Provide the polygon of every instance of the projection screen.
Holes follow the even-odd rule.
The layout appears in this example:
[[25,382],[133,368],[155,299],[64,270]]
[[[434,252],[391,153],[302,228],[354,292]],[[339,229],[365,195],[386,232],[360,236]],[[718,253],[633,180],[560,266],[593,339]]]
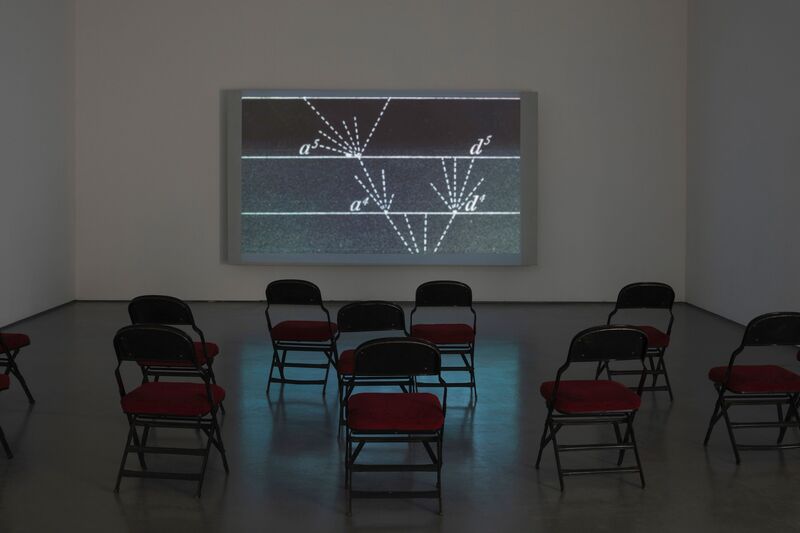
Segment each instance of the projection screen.
[[227,262],[241,264],[518,265],[535,263],[536,233],[537,98],[534,92],[493,93],[294,91],[237,90],[225,92],[227,151]]

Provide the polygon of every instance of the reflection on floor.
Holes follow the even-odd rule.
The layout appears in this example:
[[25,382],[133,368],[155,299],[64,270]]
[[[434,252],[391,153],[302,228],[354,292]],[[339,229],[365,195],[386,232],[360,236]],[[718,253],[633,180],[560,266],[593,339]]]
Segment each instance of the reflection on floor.
[[[112,372],[116,363],[111,343],[114,332],[128,320],[124,303],[80,303],[69,305],[16,325],[13,329],[29,333],[33,342],[18,360],[38,401],[31,409],[18,385],[0,395],[0,420],[16,456],[11,461],[0,458],[0,529],[3,533],[74,530],[91,531],[453,531],[684,531],[800,530],[800,509],[793,496],[800,487],[800,451],[744,452],[742,465],[736,467],[723,425],[717,427],[707,450],[701,444],[715,394],[706,374],[709,367],[724,364],[741,337],[742,327],[686,305],[676,305],[676,321],[666,359],[675,393],[673,405],[665,393],[647,393],[635,425],[648,487],[642,491],[634,474],[568,478],[564,494],[560,492],[551,448],[546,450],[541,470],[533,469],[546,409],[538,391],[540,382],[553,378],[576,331],[604,322],[611,304],[478,304],[477,376],[480,399],[474,404],[467,389],[453,389],[449,395],[444,454],[444,516],[435,514],[436,500],[357,500],[351,518],[345,517],[343,439],[337,438],[336,389],[332,377],[325,397],[318,386],[274,386],[269,399],[263,394],[270,357],[261,303],[192,303],[195,316],[209,339],[220,344],[221,352],[215,367],[219,383],[229,392],[222,424],[232,472],[226,478],[217,454],[212,455],[201,500],[194,497],[195,484],[178,481],[124,479],[119,496],[111,492],[127,429]],[[362,474],[355,479],[365,487],[387,484],[401,489],[431,485],[431,476],[423,474]],[[612,465],[617,454],[596,452],[565,456],[571,467]],[[399,446],[363,456],[367,458],[420,458],[425,451]],[[586,442],[607,429],[586,428],[560,436],[562,441]],[[192,441],[192,435],[155,431],[152,438],[159,443]],[[152,465],[193,468],[192,458],[165,457]],[[798,365],[791,352],[777,352],[769,357],[787,366]],[[751,442],[771,442],[775,432],[752,430]]]

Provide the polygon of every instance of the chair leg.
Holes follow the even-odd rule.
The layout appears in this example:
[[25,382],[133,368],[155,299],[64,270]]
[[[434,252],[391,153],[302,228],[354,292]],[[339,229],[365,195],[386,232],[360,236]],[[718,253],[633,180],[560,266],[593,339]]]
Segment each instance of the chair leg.
[[198,485],[196,495],[198,499],[201,495],[202,489],[206,471],[211,447],[213,443],[213,431],[209,433],[207,440],[205,451],[203,458],[201,469],[199,476]]
[[223,464],[224,469],[226,474],[229,474],[229,466],[227,460],[226,451],[223,442],[220,427],[216,415],[216,413],[212,412],[212,435],[215,435],[215,439],[214,443],[220,454]]
[[144,454],[141,450],[143,446],[139,439],[135,424],[135,420],[133,416],[128,416],[129,424],[131,429],[133,442],[138,449],[137,454],[139,460],[140,466],[143,470],[147,470]]
[[278,361],[278,355],[277,350],[273,350],[273,356],[268,376],[268,380],[267,384],[266,393],[269,394],[270,389],[272,382],[273,375],[276,364]]
[[437,451],[436,455],[437,459],[437,481],[436,485],[438,494],[438,513],[440,516],[443,512],[442,495],[441,478],[441,474],[443,462],[442,452],[443,450],[443,433],[441,430],[438,435],[437,442]]
[[549,414],[545,421],[541,439],[540,440],[540,446],[538,451],[537,458],[535,465],[535,469],[539,469],[542,457],[543,451],[550,439],[548,437],[548,430],[549,426],[550,414]]
[[[211,382],[215,385],[217,385],[217,383],[212,364],[209,359],[209,361],[207,365],[207,367],[209,375]],[[225,410],[224,406],[222,402],[220,402],[219,405],[220,410],[223,415],[225,414]]]
[[719,394],[714,410],[710,419],[708,427],[703,443],[704,446],[707,446],[713,429],[715,425],[718,421],[721,416],[720,411],[723,400],[724,390],[718,387]]
[[553,443],[554,452],[559,479],[560,489],[563,493],[564,489],[564,485],[563,476],[560,458],[559,449],[557,442],[556,433],[557,429],[553,426],[551,418],[549,425],[551,434],[550,437]]
[[5,436],[1,426],[0,429],[0,444],[4,450],[7,457],[9,459],[13,458],[13,454],[12,453],[9,445],[5,437]]
[[120,485],[128,455],[129,451],[128,451],[132,441],[134,433],[134,427],[131,423],[129,426],[129,430],[124,449],[115,485],[114,492],[117,493],[119,492]]
[[657,368],[660,374],[663,374],[669,397],[671,402],[674,401],[674,397],[665,362],[664,361],[664,357],[665,351],[661,350],[658,360]]
[[475,401],[477,402],[478,397],[477,386],[475,375],[475,365],[474,350],[474,346],[470,353],[470,369],[472,388],[475,394]]
[[[613,425],[614,430],[617,442],[617,443],[621,445],[625,443],[626,441],[623,441],[621,433],[619,428],[619,424],[616,422],[614,422]],[[624,459],[625,451],[627,450],[621,449],[619,452],[618,457],[617,466],[621,466]],[[626,439],[627,441],[627,432],[626,434]]]
[[598,362],[594,380],[600,379],[599,378],[606,365],[602,361]]
[[10,360],[10,366],[8,369],[16,378],[19,382],[25,393],[30,404],[35,404],[35,400],[26,382],[26,381],[15,362],[16,361]]
[[627,424],[626,437],[628,434],[630,439],[626,438],[626,443],[628,439],[632,444],[637,467],[638,469],[642,488],[645,488],[646,485],[641,463],[637,445],[633,428],[633,424],[634,414],[632,413],[628,418]]
[[723,400],[721,407],[721,411],[725,421],[729,436],[736,460],[736,464],[740,464],[740,456],[734,433],[728,413],[728,407]]

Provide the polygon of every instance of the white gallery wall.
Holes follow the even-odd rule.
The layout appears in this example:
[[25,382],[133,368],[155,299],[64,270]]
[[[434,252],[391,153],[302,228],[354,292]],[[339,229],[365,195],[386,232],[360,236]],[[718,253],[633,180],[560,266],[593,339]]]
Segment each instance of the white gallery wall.
[[0,325],[6,324],[75,299],[74,164],[74,4],[70,1],[34,0],[0,0],[0,249],[2,253],[0,264]]
[[688,214],[687,287],[689,301],[703,308],[744,323],[760,313],[782,310],[797,310],[800,306],[800,221],[798,206],[800,195],[800,36],[796,25],[800,18],[800,2],[793,0],[771,0],[763,3],[744,0],[706,0],[691,2],[689,22],[688,131]]
[[[78,299],[123,299],[147,292],[169,293],[186,299],[261,299],[267,281],[288,276],[317,282],[328,299],[380,298],[410,300],[417,283],[434,278],[454,278],[472,284],[477,300],[613,300],[622,284],[635,280],[662,280],[684,294],[686,223],[686,1],[637,0],[435,1],[376,2],[368,0],[270,2],[256,1],[173,0],[169,1],[78,0],[76,17],[77,291]],[[539,92],[538,265],[525,267],[363,267],[233,266],[222,262],[224,198],[221,90],[238,88],[291,89],[382,89],[533,90]]]

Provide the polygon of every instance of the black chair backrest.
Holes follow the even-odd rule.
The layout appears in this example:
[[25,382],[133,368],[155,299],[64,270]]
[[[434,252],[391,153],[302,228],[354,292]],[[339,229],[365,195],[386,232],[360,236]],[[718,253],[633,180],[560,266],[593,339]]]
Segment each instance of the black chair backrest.
[[469,286],[461,282],[455,281],[440,280],[427,282],[422,284],[417,288],[415,298],[415,307],[432,307],[436,306],[443,307],[450,306],[471,307],[472,303],[472,292]]
[[800,312],[775,312],[758,316],[748,323],[743,337],[742,346],[795,346],[800,345]]
[[439,375],[441,367],[441,359],[439,351],[434,344],[422,339],[412,338],[382,338],[368,341],[360,345],[355,352],[355,365],[354,376],[361,376],[403,377],[430,375]]
[[114,345],[118,361],[138,361],[142,360],[163,362],[165,364],[169,364],[190,362],[197,367],[194,348],[192,339],[182,330],[170,326],[154,324],[136,324],[121,328],[114,337]]
[[194,318],[190,307],[183,301],[174,297],[162,295],[143,295],[135,298],[128,304],[128,313],[133,324],[155,324],[195,326]]
[[627,285],[621,289],[618,295],[616,305],[616,309],[635,309],[639,308],[658,309],[671,309],[674,303],[675,297],[675,292],[669,285],[657,282],[641,282]]
[[643,359],[647,350],[647,337],[643,332],[635,327],[613,325],[611,326],[596,326],[579,332],[573,339],[570,346],[568,357],[568,362],[596,362],[614,360],[622,360]]
[[292,279],[275,280],[267,285],[265,292],[267,303],[271,305],[322,305],[322,299],[320,289],[314,284],[308,281]]
[[357,332],[380,331],[400,330],[405,332],[405,315],[403,310],[399,305],[384,301],[361,301],[348,304],[339,309],[336,321],[340,332]]

